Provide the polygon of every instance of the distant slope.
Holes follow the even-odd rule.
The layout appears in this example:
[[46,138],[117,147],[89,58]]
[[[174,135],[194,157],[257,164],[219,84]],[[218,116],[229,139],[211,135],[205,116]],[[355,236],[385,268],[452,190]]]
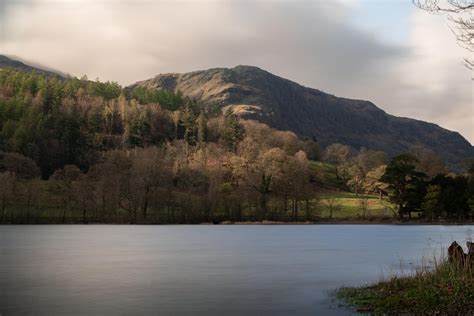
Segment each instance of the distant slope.
[[392,116],[379,109],[372,102],[337,97],[315,89],[308,88],[255,67],[247,66],[238,66],[231,69],[219,68],[182,74],[164,74],[151,79],[139,82],[131,86],[144,86],[150,88],[180,91],[187,96],[201,101],[218,103],[224,108],[229,107],[245,118],[253,119],[266,123],[275,128],[292,131],[303,137],[316,137],[323,147],[336,142],[347,144],[357,149],[364,147],[385,151],[391,155],[407,150],[413,146],[423,146],[432,150],[443,157],[451,164],[457,164],[464,159],[474,155],[474,150],[470,143],[458,133],[444,129],[434,124],[417,120]]
[[3,68],[10,68],[21,71],[29,72],[33,71],[46,75],[53,76],[64,77],[66,76],[58,72],[54,72],[52,71],[39,68],[26,64],[22,62],[8,57],[3,55],[0,55],[0,69]]

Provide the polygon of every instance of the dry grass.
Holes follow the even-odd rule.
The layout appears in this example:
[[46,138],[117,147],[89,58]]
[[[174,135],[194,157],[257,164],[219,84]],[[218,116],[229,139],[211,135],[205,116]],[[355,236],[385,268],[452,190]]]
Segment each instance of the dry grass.
[[359,312],[366,312],[377,315],[474,315],[474,264],[462,266],[450,263],[444,259],[435,261],[431,267],[423,265],[410,274],[402,276],[392,276],[382,280],[378,284],[356,288],[342,288],[336,293],[339,298],[356,307]]

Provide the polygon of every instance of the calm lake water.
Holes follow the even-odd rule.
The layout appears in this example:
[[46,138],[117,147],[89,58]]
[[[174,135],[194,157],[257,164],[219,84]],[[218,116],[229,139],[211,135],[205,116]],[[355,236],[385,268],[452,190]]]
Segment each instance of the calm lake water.
[[111,225],[69,226],[0,226],[0,312],[1,316],[31,314],[40,315],[159,315],[297,315],[350,315],[351,311],[340,307],[330,297],[329,292],[343,285],[357,285],[375,281],[382,275],[399,271],[401,264],[408,270],[420,263],[423,256],[431,256],[455,239],[464,243],[467,238],[474,237],[474,226],[317,225],[297,226],[284,225],[268,226],[214,226],[210,225],[190,226],[115,226]]

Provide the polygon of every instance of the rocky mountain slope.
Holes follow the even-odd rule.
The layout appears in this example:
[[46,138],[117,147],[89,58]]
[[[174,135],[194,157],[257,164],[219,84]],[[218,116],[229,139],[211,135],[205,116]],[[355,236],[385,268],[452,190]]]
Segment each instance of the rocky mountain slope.
[[414,146],[422,146],[430,149],[442,156],[451,164],[457,164],[464,159],[474,155],[474,147],[457,132],[450,131],[431,123],[389,115],[369,101],[355,100],[337,97],[312,88],[308,88],[255,67],[247,66],[239,66],[230,69],[220,68],[181,74],[163,74],[151,79],[139,82],[132,86],[144,86],[150,88],[180,91],[187,96],[201,101],[217,103],[225,110],[230,107],[244,118],[258,120],[278,129],[293,131],[301,137],[315,137],[323,147],[336,142],[350,145],[356,149],[363,147],[385,151],[390,154],[395,154],[409,149]]

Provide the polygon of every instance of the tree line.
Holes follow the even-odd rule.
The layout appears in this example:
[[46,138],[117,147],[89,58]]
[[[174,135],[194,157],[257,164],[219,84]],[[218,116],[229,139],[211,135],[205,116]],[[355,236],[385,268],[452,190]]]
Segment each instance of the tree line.
[[347,190],[357,193],[366,193],[377,194],[380,199],[385,198],[394,204],[390,207],[395,217],[401,219],[415,215],[420,218],[433,221],[444,219],[461,221],[472,220],[474,213],[474,159],[465,160],[462,172],[452,172],[443,159],[430,150],[422,147],[414,147],[408,152],[399,154],[389,159],[384,152],[363,149],[356,154],[348,145],[334,144],[327,147],[323,154],[323,159],[333,164],[334,184],[342,190]]
[[444,218],[469,219],[472,215],[472,167],[464,174],[451,174],[440,158],[422,148],[414,148],[410,154],[389,158],[382,152],[364,149],[357,151],[343,144],[334,144],[321,151],[315,140],[298,138],[293,132],[275,130],[262,123],[241,120],[230,109],[222,114],[218,105],[200,103],[173,92],[151,90],[143,87],[123,88],[112,82],[91,81],[86,78],[62,78],[0,69],[0,223],[19,223],[192,223],[234,221],[318,221],[321,208],[333,207],[329,200],[324,203],[320,197],[338,191],[351,191],[357,194],[371,194],[392,202],[388,204],[398,216],[415,213],[429,220]]

